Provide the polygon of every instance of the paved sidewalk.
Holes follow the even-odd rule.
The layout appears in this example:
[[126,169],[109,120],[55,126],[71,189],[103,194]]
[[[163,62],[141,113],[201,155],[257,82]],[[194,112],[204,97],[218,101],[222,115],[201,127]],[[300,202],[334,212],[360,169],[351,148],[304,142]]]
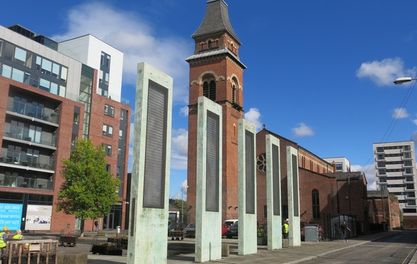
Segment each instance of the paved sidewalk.
[[[272,251],[268,251],[265,246],[259,246],[257,254],[243,256],[239,256],[236,254],[237,248],[233,246],[232,253],[230,256],[219,261],[213,261],[210,263],[251,263],[262,264],[266,263],[293,264],[309,260],[345,249],[362,245],[371,241],[375,240],[395,234],[395,232],[387,232],[364,236],[363,236],[350,240],[347,243],[341,240],[318,242],[303,242],[301,247],[297,247],[285,248]],[[97,263],[106,263],[111,264],[126,263],[126,257],[115,256],[89,255],[89,263],[93,264]],[[170,264],[187,263],[194,263],[194,254],[181,254],[179,255],[169,257],[168,262]],[[232,245],[236,245],[237,240],[231,240],[229,241]]]

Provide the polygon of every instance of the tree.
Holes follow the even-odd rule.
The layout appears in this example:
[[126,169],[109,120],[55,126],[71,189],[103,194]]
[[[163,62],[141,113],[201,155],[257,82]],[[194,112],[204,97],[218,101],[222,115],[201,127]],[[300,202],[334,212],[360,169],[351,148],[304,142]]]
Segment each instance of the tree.
[[82,222],[81,233],[83,233],[83,221],[86,219],[96,219],[104,216],[109,213],[113,204],[117,201],[118,197],[116,191],[119,185],[119,180],[113,177],[106,169],[105,151],[99,147],[95,147],[90,140],[86,140],[82,139],[77,141],[75,147],[68,160],[64,160],[63,173],[65,180],[58,195],[58,211],[63,211],[67,214],[75,215],[76,217],[80,218]]

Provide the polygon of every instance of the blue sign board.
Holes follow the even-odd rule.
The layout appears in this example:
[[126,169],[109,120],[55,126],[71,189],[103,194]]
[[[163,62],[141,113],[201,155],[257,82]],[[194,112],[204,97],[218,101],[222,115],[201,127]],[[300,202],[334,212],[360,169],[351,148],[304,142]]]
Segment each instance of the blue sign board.
[[23,205],[21,204],[5,203],[0,203],[0,230],[4,227],[8,227],[9,230],[16,230],[21,228],[22,214]]

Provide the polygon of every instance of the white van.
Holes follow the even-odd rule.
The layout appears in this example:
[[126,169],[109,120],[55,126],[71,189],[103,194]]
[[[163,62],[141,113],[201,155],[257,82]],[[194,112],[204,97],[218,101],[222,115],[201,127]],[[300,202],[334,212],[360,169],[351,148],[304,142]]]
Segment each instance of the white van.
[[237,222],[238,222],[238,219],[228,219],[226,220],[225,220],[224,224],[228,226],[229,227],[233,225]]

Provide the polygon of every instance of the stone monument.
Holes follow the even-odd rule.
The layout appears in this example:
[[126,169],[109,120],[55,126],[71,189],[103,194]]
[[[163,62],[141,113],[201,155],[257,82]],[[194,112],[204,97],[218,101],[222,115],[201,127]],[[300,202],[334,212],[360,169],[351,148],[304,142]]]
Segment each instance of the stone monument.
[[221,259],[221,250],[222,192],[222,181],[221,177],[222,173],[222,107],[206,97],[202,96],[198,98],[197,143],[197,164],[196,195],[196,228],[195,251],[195,262],[203,262]]
[[280,140],[272,135],[266,135],[266,184],[265,182],[267,198],[266,204],[267,208],[267,224],[268,250],[272,250],[282,248],[282,225],[281,192],[280,146]]
[[287,146],[287,177],[288,199],[288,204],[289,226],[289,246],[301,246],[300,221],[300,210],[299,187],[299,181],[298,158],[298,151],[295,147]]
[[170,169],[171,135],[172,98],[173,78],[145,63],[138,63],[138,75],[136,91],[135,114],[134,158],[133,165],[131,185],[129,238],[127,260],[129,264],[159,264],[167,262],[167,235],[169,200],[169,177]]
[[256,198],[257,194],[256,189],[256,137],[256,130],[255,126],[244,119],[240,119],[238,125],[238,194],[239,198],[238,209],[239,214],[238,231],[238,251],[239,255],[253,254],[257,253],[257,213]]

